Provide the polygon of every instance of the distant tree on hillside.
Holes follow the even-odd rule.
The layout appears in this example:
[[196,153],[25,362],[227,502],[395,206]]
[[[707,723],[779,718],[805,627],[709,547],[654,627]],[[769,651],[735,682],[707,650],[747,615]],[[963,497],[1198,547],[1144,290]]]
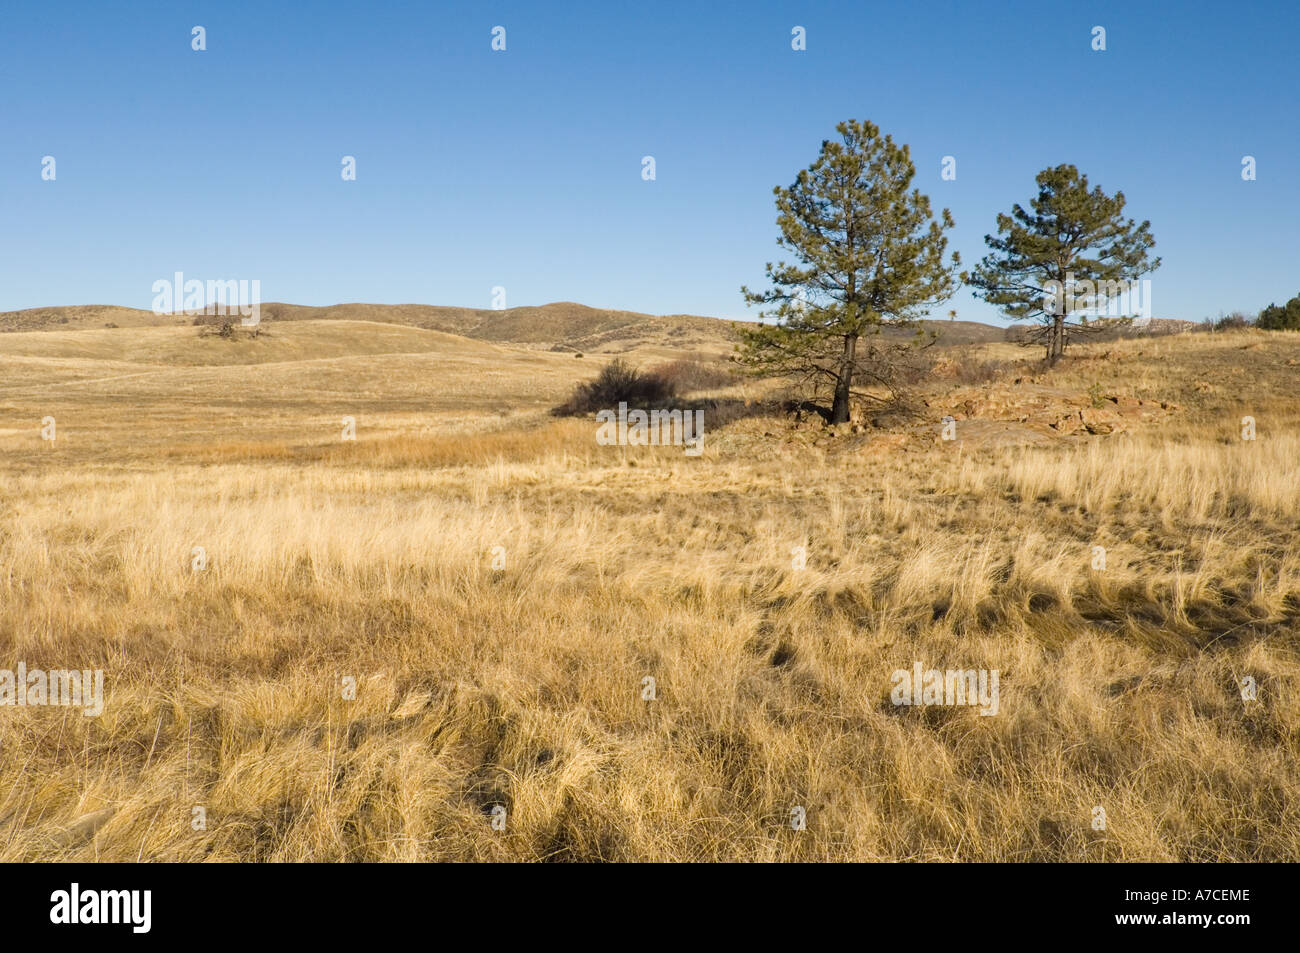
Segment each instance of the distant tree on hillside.
[[747,304],[775,305],[759,317],[775,317],[777,323],[742,329],[739,362],[756,375],[794,376],[831,401],[824,415],[831,424],[850,421],[852,399],[868,396],[853,386],[861,381],[892,389],[902,354],[914,345],[880,337],[882,327],[910,324],[931,306],[950,297],[955,289],[958,255],[944,261],[947,240],[943,232],[954,224],[947,208],[933,220],[928,197],[909,187],[916,172],[906,145],[898,146],[871,123],[851,120],[836,125],[840,140],[824,140],[818,159],[787,188],[774,188],[781,234],[777,244],[797,257],[799,264],[767,263],[766,272],[774,287],[758,294],[742,287]]
[[[1140,225],[1122,215],[1126,199],[1121,191],[1110,197],[1099,187],[1089,190],[1088,181],[1073,165],[1060,165],[1037,174],[1038,196],[1030,201],[1030,211],[1015,203],[1010,214],[997,216],[998,236],[986,235],[985,244],[992,250],[966,279],[974,286],[976,295],[1012,317],[1037,321],[1029,342],[1044,344],[1049,365],[1057,362],[1063,355],[1068,336],[1102,327],[1106,322],[1089,322],[1085,313],[1103,308],[1138,279],[1160,265],[1160,259],[1147,257],[1155,242],[1146,220]],[[1071,322],[1071,314],[1080,312],[1082,320]]]
[[1300,293],[1281,306],[1272,303],[1260,313],[1257,322],[1259,328],[1269,330],[1300,330]]

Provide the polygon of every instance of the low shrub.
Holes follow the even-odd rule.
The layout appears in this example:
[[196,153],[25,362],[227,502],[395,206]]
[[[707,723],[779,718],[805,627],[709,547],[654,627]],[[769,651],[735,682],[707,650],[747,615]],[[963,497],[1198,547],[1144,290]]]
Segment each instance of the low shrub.
[[1237,311],[1225,316],[1221,316],[1214,324],[1214,331],[1240,330],[1250,327],[1252,322],[1244,313]]
[[618,357],[606,365],[593,380],[578,385],[566,401],[552,410],[554,416],[581,416],[605,409],[615,409],[621,401],[640,409],[656,409],[671,404],[677,393],[676,385],[652,372],[642,372]]

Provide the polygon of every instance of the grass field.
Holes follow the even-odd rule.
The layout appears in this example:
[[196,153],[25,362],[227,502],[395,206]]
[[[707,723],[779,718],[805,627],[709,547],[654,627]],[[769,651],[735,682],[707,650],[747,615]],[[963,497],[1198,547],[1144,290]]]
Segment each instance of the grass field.
[[[0,707],[0,860],[1300,860],[1300,334],[1195,334],[1081,346],[1053,372],[1034,367],[1038,353],[990,343],[973,350],[1011,368],[987,384],[925,383],[926,417],[899,427],[893,443],[874,432],[832,434],[757,415],[706,432],[703,451],[597,445],[594,421],[554,419],[546,412],[604,360],[353,320],[272,322],[256,340],[227,341],[181,325],[0,334],[0,667],[103,669],[107,703],[99,718],[63,707]],[[939,440],[940,418],[973,393],[992,404],[1030,390],[1164,402],[1161,414],[1111,434],[1061,436],[1010,418],[986,441],[978,408],[959,415],[955,441]],[[892,672],[923,667],[999,670],[999,710],[892,704]],[[663,342],[628,354],[645,362],[674,355]],[[1242,440],[1242,417],[1254,418],[1258,439]],[[55,418],[56,440],[42,440],[42,418]]]

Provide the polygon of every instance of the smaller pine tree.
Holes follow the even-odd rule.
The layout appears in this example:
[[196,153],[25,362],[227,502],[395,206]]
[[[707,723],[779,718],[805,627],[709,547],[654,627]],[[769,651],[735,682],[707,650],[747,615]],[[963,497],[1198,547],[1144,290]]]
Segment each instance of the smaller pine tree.
[[[986,235],[985,244],[992,250],[967,277],[977,297],[1002,309],[1011,318],[1036,321],[1040,327],[1030,329],[1031,341],[1045,345],[1048,363],[1055,364],[1063,355],[1068,337],[1100,329],[1104,324],[1089,321],[1086,314],[1103,308],[1145,274],[1159,267],[1161,259],[1148,257],[1155,244],[1148,222],[1138,223],[1123,216],[1126,200],[1122,191],[1109,196],[1099,187],[1089,188],[1088,178],[1072,165],[1061,165],[1041,171],[1036,178],[1038,193],[1027,209],[1015,203],[1010,214],[997,215],[998,235]],[[1080,320],[1070,321],[1072,313],[1078,313]]]

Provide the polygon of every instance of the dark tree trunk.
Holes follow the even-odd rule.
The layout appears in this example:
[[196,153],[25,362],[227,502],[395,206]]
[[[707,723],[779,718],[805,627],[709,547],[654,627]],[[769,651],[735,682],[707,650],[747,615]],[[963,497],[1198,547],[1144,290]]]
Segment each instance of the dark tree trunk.
[[850,396],[853,372],[855,365],[857,335],[846,335],[844,339],[844,348],[829,422],[831,425],[850,422],[851,415]]
[[1063,316],[1056,316],[1048,334],[1047,347],[1047,362],[1049,366],[1054,366],[1063,357],[1065,332]]
[[1068,312],[1068,306],[1064,299],[1069,262],[1058,257],[1056,265],[1056,280],[1062,291],[1063,300],[1058,302],[1052,317],[1052,325],[1048,336],[1047,361],[1048,366],[1055,366],[1063,356],[1064,346],[1065,323]]

